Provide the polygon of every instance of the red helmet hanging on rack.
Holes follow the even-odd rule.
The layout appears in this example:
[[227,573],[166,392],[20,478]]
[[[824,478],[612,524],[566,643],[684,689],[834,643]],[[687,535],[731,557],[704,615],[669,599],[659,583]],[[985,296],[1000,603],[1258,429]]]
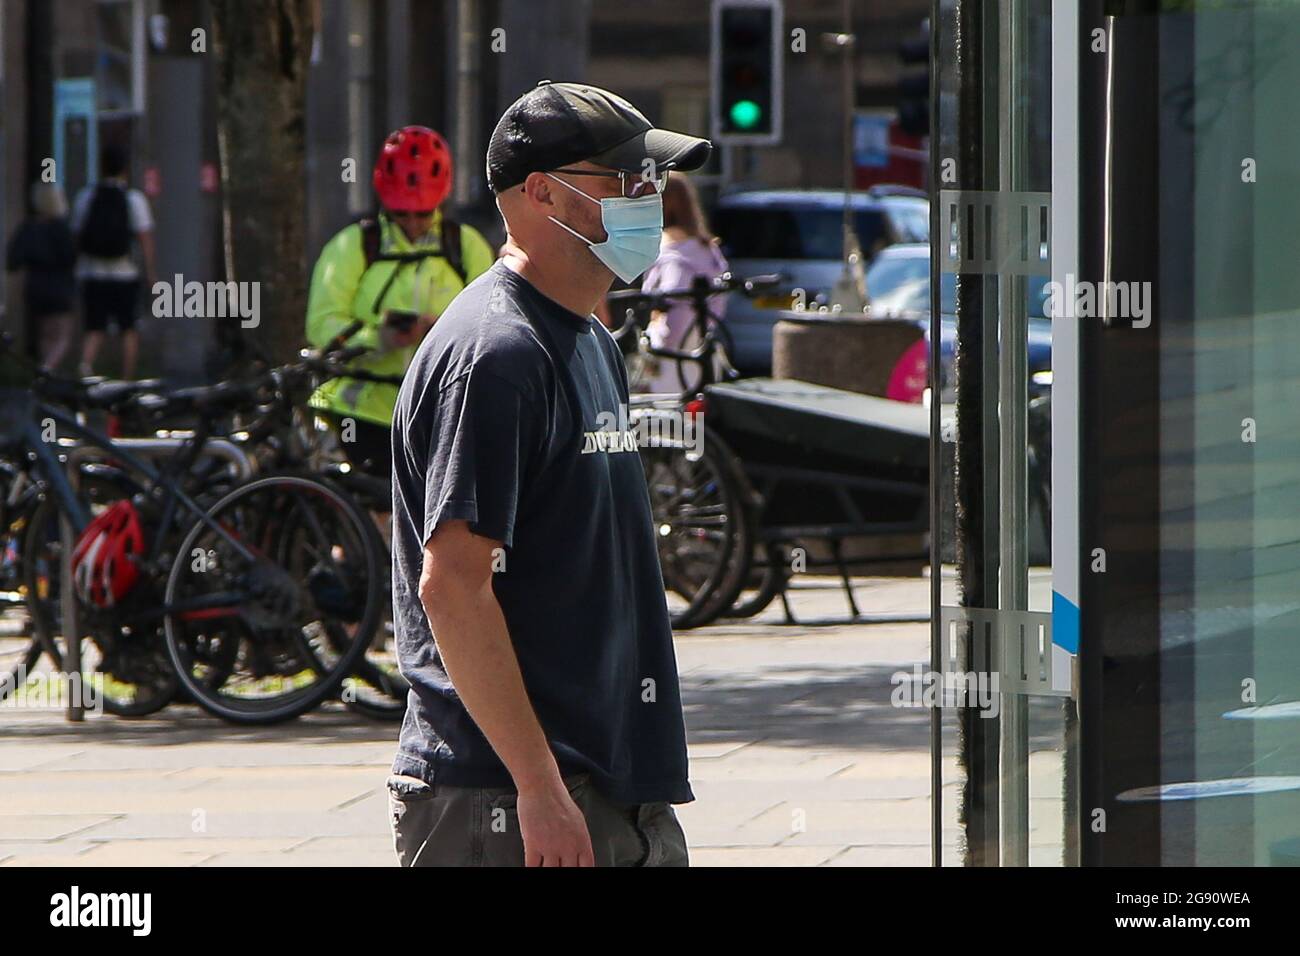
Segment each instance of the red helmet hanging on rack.
[[397,211],[425,212],[434,210],[450,194],[452,179],[452,156],[446,141],[434,130],[421,126],[408,126],[392,132],[385,141],[373,171],[373,185],[381,205],[385,208]]
[[143,536],[136,511],[131,502],[123,500],[114,503],[89,523],[74,548],[71,564],[74,586],[82,602],[100,608],[112,607],[127,594],[136,582],[139,572],[134,559],[144,551]]

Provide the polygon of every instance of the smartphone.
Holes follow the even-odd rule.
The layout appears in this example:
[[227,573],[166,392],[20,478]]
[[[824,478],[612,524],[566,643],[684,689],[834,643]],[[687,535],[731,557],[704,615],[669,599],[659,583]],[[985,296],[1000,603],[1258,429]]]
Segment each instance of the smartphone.
[[388,310],[385,315],[385,325],[403,334],[412,330],[418,320],[418,315],[415,311],[403,310]]

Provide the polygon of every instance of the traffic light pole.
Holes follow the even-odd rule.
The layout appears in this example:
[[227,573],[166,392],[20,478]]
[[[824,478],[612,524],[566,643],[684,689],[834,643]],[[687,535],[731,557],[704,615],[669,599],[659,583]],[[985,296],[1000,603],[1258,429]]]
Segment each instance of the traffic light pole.
[[852,194],[854,185],[853,134],[855,95],[854,58],[856,37],[853,32],[851,0],[842,0],[842,25],[840,34],[823,34],[824,45],[840,51],[843,113],[842,142],[842,167],[844,190],[843,217],[843,272],[832,292],[832,306],[838,305],[843,312],[862,313],[868,304],[863,274],[862,251],[853,223],[852,206]]

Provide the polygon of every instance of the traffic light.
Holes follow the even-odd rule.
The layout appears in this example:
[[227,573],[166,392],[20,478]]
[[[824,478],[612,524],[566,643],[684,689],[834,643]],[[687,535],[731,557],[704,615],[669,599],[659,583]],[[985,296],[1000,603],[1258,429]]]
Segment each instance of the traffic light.
[[930,63],[930,22],[928,18],[923,21],[919,34],[902,42],[899,46],[899,54],[904,66],[898,86],[898,109],[900,126],[903,132],[913,136],[927,136],[930,132],[930,92],[931,86]]
[[781,40],[782,0],[714,0],[712,13],[711,72],[712,108],[712,137],[715,142],[739,145],[770,145],[780,141],[782,130],[782,50]]

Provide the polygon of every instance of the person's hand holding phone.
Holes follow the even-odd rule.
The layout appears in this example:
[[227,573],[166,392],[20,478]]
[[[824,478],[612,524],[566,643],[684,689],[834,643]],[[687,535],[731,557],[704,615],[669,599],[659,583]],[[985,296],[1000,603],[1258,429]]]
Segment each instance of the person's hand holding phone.
[[410,347],[419,343],[434,323],[437,317],[408,310],[387,310],[384,321],[380,329],[380,346],[386,351]]

